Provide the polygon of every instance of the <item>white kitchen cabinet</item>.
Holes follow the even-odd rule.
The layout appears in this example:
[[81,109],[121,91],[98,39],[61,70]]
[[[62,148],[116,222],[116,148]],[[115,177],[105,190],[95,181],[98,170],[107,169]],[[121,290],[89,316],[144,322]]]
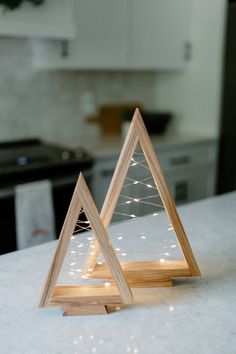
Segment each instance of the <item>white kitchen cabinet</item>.
[[26,2],[22,4],[22,6],[12,11],[5,11],[0,8],[0,35],[9,36],[39,37],[61,39],[69,39],[75,37],[74,0],[47,0],[41,6],[34,6],[31,4]]
[[[156,150],[170,191],[175,200],[176,204],[181,204],[190,202],[211,196],[215,194],[217,166],[217,141],[213,139],[204,139],[197,142],[166,146],[156,146]],[[117,163],[118,154],[114,154],[100,157],[98,157],[95,163],[94,170],[93,187],[92,187],[94,199],[99,209],[101,208]],[[138,215],[144,215],[150,212],[148,205],[137,203],[137,210],[132,209],[132,213]],[[140,189],[137,189],[136,194],[133,198],[145,197],[147,190],[140,185]],[[136,174],[137,169],[134,169],[131,178],[141,180],[144,176]]]
[[129,27],[130,35],[130,41],[129,46],[130,54],[129,62],[132,68],[137,69],[142,68],[155,69],[159,68],[166,69],[180,69],[184,67],[185,63],[185,47],[189,39],[189,34],[191,14],[191,0],[131,0],[132,6],[132,13],[131,22]]
[[216,188],[217,158],[217,142],[214,140],[210,140],[178,147],[172,151],[170,150],[166,152],[164,151],[158,154],[170,191],[177,204],[182,204],[211,196],[215,194]]
[[115,154],[114,155],[110,155],[96,159],[95,162],[93,170],[93,174],[92,193],[97,207],[99,211],[101,210],[104,200],[110,184],[116,165],[118,157],[118,156],[119,155]]
[[125,67],[127,59],[127,25],[128,21],[127,0],[98,0],[96,1],[90,0],[76,2],[76,14],[77,34],[75,39],[67,43],[67,55],[62,55],[63,49],[62,47],[63,43],[55,41],[36,41],[32,43],[33,49],[33,59],[35,67],[41,67],[49,69],[79,69],[113,69]]
[[185,0],[118,0],[99,0],[95,1],[89,0],[85,1],[77,0],[76,5],[76,16],[77,34],[75,39],[67,43],[65,52],[65,43],[54,41],[36,41],[32,42],[33,54],[33,60],[35,68],[56,69],[95,69],[106,70],[111,69],[115,70],[122,69],[153,69],[179,69],[185,66],[185,45],[189,38],[191,7],[191,1]]

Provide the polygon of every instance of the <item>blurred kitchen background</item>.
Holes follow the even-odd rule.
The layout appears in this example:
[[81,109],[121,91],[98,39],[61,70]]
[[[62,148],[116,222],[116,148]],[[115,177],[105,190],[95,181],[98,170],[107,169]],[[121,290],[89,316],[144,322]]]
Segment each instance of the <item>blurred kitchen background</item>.
[[1,231],[0,253],[5,253],[53,239],[59,234],[78,174],[84,172],[98,207],[100,209],[107,191],[134,107],[140,108],[163,168],[172,194],[179,205],[236,189],[236,172],[232,162],[236,141],[236,126],[233,90],[236,84],[235,63],[236,5],[234,1],[218,0],[85,0],[31,0],[19,1],[5,0],[0,2],[0,214]]

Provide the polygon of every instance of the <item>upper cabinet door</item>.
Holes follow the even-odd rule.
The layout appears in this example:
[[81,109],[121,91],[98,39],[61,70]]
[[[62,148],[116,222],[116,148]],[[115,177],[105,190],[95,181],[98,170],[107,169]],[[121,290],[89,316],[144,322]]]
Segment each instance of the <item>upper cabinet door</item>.
[[125,64],[127,59],[127,23],[128,19],[127,10],[127,0],[88,0],[84,1],[78,1],[77,10],[78,13],[77,18],[77,39],[75,43],[76,48],[73,52],[77,51],[77,62],[80,67],[89,68],[112,68],[126,65]]
[[34,65],[39,68],[58,69],[110,69],[125,68],[127,60],[127,29],[128,27],[127,0],[85,0],[87,1],[76,0],[76,23],[77,31],[76,38],[67,43],[63,43],[56,41],[36,41],[32,42]]
[[191,8],[192,0],[77,0],[75,13],[77,33],[75,39],[64,43],[57,41],[33,41],[33,60],[35,67],[50,69],[80,69],[117,70],[122,69],[139,70],[174,70],[183,68],[185,64],[185,48],[186,42],[189,38]]
[[75,37],[76,29],[74,15],[74,0],[47,0],[41,6],[34,6],[28,3],[24,3],[21,7],[11,11],[2,11],[2,7],[0,10],[0,35],[14,36],[35,37],[62,39],[67,39]]
[[189,39],[190,24],[191,16],[191,5],[192,1],[188,0],[130,0],[131,14],[131,20],[129,24],[129,37],[130,41],[129,52],[130,64],[132,68],[155,69],[175,69],[182,68],[185,64],[185,47],[186,43]]

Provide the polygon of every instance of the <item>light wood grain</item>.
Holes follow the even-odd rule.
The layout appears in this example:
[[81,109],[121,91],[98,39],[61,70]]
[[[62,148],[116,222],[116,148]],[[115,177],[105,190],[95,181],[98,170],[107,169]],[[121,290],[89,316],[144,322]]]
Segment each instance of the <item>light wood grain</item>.
[[[98,244],[102,252],[107,263],[108,268],[113,276],[114,281],[120,293],[120,297],[124,303],[129,304],[133,302],[133,298],[120,265],[101,219],[82,174],[80,173],[65,220],[57,246],[56,250],[48,275],[41,298],[39,306],[49,306],[52,298],[52,295],[55,296],[54,290],[56,282],[72,236],[81,208],[82,208],[90,222],[91,227],[98,242]],[[70,299],[71,302],[76,301],[72,296]]]
[[166,181],[159,162],[156,156],[156,154],[144,124],[141,116],[139,110],[136,110],[136,113],[133,119],[133,123],[136,131],[138,135],[140,144],[149,167],[166,211],[170,221],[174,229],[180,248],[181,249],[190,269],[192,276],[200,276],[200,271],[187,238],[186,234],[176,209],[174,202],[170,193],[168,189]]
[[69,304],[65,305],[66,304],[63,305],[64,311],[63,316],[72,316],[91,315],[106,315],[108,312],[106,306],[102,305],[81,305],[83,306],[76,304]]
[[[107,229],[110,224],[116,205],[118,199],[129,167],[130,162],[138,142],[140,143],[142,149],[147,162],[166,211],[170,221],[173,227],[181,250],[190,270],[190,275],[195,276],[200,276],[200,271],[194,256],[175,206],[173,200],[169,191],[159,162],[139,111],[140,110],[136,109],[123,147],[106,197],[104,203],[101,213],[101,218],[106,229]],[[96,242],[93,255],[88,255],[86,263],[86,267],[93,269],[95,269],[96,261],[99,251],[99,246]]]
[[39,305],[41,307],[48,306],[50,302],[53,290],[55,286],[62,265],[72,236],[79,213],[81,209],[81,203],[78,197],[77,192],[80,183],[78,179],[71,201],[61,232],[57,245],[56,251],[53,258],[46,281],[44,286]]
[[103,285],[99,286],[56,286],[54,289],[51,302],[51,306],[57,304],[57,305],[65,303],[67,304],[72,303],[76,303],[81,305],[84,304],[96,305],[117,304],[121,304],[122,300],[118,290],[114,282],[113,287],[112,285],[107,288]]
[[96,239],[109,269],[118,288],[123,302],[129,304],[133,302],[133,297],[120,265],[115,252],[112,246],[106,230],[104,225],[101,219],[92,197],[89,191],[86,183],[82,175],[80,175],[80,183],[81,189],[80,194],[81,203],[84,211],[90,222],[91,228],[95,234]]
[[[134,125],[132,120],[119,158],[114,172],[102,209],[100,215],[106,230],[110,224],[112,217],[114,211],[128,170],[130,163],[132,157],[138,142],[138,137],[135,131]],[[86,274],[88,269],[94,269],[98,255],[100,250],[98,244],[94,237],[94,245],[93,254],[88,254],[84,267],[84,271]]]
[[[163,281],[171,281],[170,277],[181,277],[190,276],[191,273],[186,261],[177,261],[167,260],[164,262],[157,261],[135,262],[125,262],[121,263],[121,266],[126,278],[130,288],[139,287],[151,287],[163,285]],[[112,276],[109,270],[105,264],[97,264],[92,275],[92,278],[97,279],[107,279],[111,282]],[[171,282],[167,284],[170,286]]]

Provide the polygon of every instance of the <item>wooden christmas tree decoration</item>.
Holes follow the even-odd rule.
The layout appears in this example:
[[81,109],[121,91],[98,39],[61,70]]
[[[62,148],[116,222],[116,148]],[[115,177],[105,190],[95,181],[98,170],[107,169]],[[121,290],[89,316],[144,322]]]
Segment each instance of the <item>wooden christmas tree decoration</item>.
[[[104,204],[100,215],[105,229],[108,229],[129,167],[137,144],[139,143],[151,173],[160,197],[176,236],[178,243],[183,255],[183,260],[167,260],[164,262],[159,261],[129,262],[122,262],[121,266],[130,287],[145,287],[168,286],[172,285],[171,277],[200,276],[200,272],[175,206],[167,186],[163,173],[139,111],[140,110],[136,109],[114,173]],[[94,278],[107,278],[111,277],[111,273],[105,264],[97,264],[96,262],[100,249],[98,242],[94,239],[94,251],[92,255],[88,255],[84,268],[84,272],[87,269],[93,270],[89,275]]]
[[[107,305],[133,304],[133,296],[130,288],[143,288],[148,287],[171,286],[173,277],[199,276],[200,272],[168,188],[158,160],[138,109],[136,109],[119,159],[100,215],[97,210],[82,174],[79,176],[65,220],[54,256],[42,294],[39,306],[63,306],[65,315],[96,314],[107,314]],[[149,170],[155,187],[145,182],[147,186],[158,192],[158,196],[161,200],[170,224],[173,229],[180,248],[182,252],[183,260],[152,260],[119,262],[108,235],[108,229],[120,195],[129,167],[138,164]],[[85,261],[82,274],[89,280],[108,280],[108,288],[106,284],[60,285],[56,284],[72,237],[75,232],[81,210],[87,218],[93,233],[91,240],[91,246],[94,252],[89,252]],[[132,158],[139,143],[147,165],[144,166],[142,161],[138,163]],[[129,196],[127,201],[119,205],[140,201],[138,198]],[[97,262],[100,251],[105,259],[101,262]],[[152,204],[143,200],[154,196],[149,196],[141,199],[141,203]],[[134,184],[139,183],[143,184],[146,179],[138,182],[128,178]],[[125,227],[124,224],[120,224],[120,228]],[[122,215],[126,213],[117,213]]]
[[[127,283],[120,265],[95,205],[82,174],[80,174],[78,181],[76,185],[68,211],[60,236],[57,247],[48,275],[43,291],[39,305],[40,307],[53,306],[60,306],[64,308],[64,315],[97,314],[102,314],[107,313],[106,305],[132,304],[133,300],[132,294]],[[89,221],[98,246],[103,254],[105,260],[113,281],[111,286],[107,287],[103,285],[69,286],[55,286],[72,236],[75,229],[77,220],[81,210],[82,209]]]

